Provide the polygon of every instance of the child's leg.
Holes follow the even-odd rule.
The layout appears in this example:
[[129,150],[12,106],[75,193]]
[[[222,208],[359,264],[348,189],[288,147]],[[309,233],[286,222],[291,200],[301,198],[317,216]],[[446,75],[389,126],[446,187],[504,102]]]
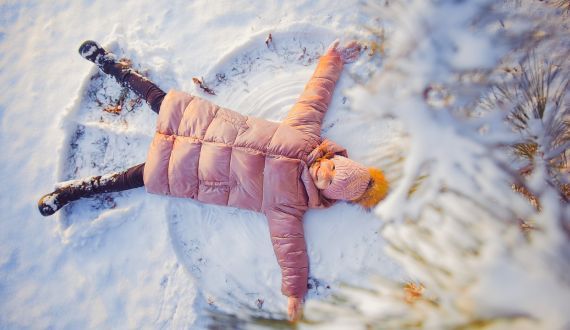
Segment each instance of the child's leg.
[[129,69],[124,72],[118,76],[115,76],[117,80],[121,84],[126,86],[133,91],[138,95],[144,99],[154,112],[158,114],[160,109],[160,106],[166,94],[166,93],[159,88],[154,83],[130,69]]
[[41,214],[45,216],[51,215],[70,202],[86,197],[92,197],[97,194],[122,191],[144,186],[143,178],[144,168],[144,163],[132,167],[124,171],[109,174],[101,176],[96,176],[75,180],[67,183],[63,186],[59,187],[51,193],[45,195],[38,201],[38,207]]
[[85,41],[79,48],[80,55],[86,59],[94,63],[104,72],[112,76],[122,85],[127,87],[144,99],[150,106],[152,110],[158,114],[163,98],[167,94],[152,82],[135,71],[125,64],[117,60],[115,55],[106,51],[97,43],[93,41]]

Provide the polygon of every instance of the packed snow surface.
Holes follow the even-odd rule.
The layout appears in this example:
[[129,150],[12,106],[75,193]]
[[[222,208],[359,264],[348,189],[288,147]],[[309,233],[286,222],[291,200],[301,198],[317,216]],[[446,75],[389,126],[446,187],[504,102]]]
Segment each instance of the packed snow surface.
[[[77,48],[86,39],[94,39],[120,56],[131,59],[134,67],[166,90],[174,88],[196,94],[244,114],[277,121],[283,118],[315,68],[319,56],[334,39],[367,38],[360,26],[372,20],[358,8],[358,1],[332,2],[323,0],[285,3],[226,1],[150,1],[122,2],[98,1],[51,2],[11,1],[0,3],[0,114],[1,118],[0,225],[0,328],[79,328],[202,327],[206,321],[203,311],[217,309],[230,313],[285,318],[287,300],[280,292],[280,272],[272,250],[265,217],[253,212],[146,194],[143,188],[73,203],[53,217],[43,218],[37,210],[36,201],[60,182],[122,170],[144,161],[152,137],[156,116],[146,104],[133,104],[118,115],[102,110],[122,95],[122,88],[77,54]],[[311,210],[304,219],[310,262],[309,299],[324,299],[344,283],[366,285],[368,275],[375,272],[397,280],[406,278],[400,268],[381,251],[384,243],[377,232],[382,224],[372,213],[342,203],[326,210]],[[323,126],[323,134],[346,147],[352,158],[372,166],[381,166],[375,147],[387,143],[398,128],[389,121],[370,121],[352,110],[350,99],[343,91],[378,67],[365,53],[359,61],[346,67]],[[216,91],[216,95],[207,95],[194,85],[191,77],[199,77]],[[265,40],[271,32],[273,41],[267,47]]]

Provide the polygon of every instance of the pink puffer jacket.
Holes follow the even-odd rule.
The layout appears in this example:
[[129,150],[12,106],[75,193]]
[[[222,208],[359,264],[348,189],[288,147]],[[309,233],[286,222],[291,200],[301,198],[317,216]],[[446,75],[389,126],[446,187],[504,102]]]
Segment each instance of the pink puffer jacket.
[[[158,117],[157,131],[150,147],[144,171],[144,182],[147,191],[151,193],[191,198],[203,202],[255,210],[266,215],[274,250],[282,272],[282,293],[287,296],[303,297],[307,291],[308,261],[302,221],[307,208],[325,206],[309,174],[308,167],[320,154],[322,139],[320,135],[322,121],[331,99],[335,84],[343,68],[343,61],[337,56],[323,56],[300,98],[282,123],[271,122],[263,119],[251,117],[220,107],[204,99],[177,91],[170,91],[163,100]],[[332,152],[346,155],[345,150],[331,143]]]

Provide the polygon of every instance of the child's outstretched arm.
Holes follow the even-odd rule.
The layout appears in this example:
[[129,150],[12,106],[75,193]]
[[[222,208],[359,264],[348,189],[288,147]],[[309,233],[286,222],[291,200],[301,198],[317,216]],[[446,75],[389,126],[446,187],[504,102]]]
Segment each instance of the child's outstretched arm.
[[304,239],[303,215],[304,211],[282,205],[282,206],[269,209],[265,213],[268,220],[270,234],[273,247],[277,261],[281,269],[282,279],[281,292],[288,297],[288,316],[291,321],[297,321],[301,315],[302,311],[302,301],[307,291],[308,275],[308,258],[305,237]]
[[319,137],[322,123],[325,114],[331,101],[336,83],[342,71],[344,64],[354,62],[358,57],[360,53],[361,47],[355,40],[340,48],[338,38],[329,47],[325,53],[320,59],[316,69],[300,97],[288,114],[284,122],[289,125],[306,133],[315,137]]

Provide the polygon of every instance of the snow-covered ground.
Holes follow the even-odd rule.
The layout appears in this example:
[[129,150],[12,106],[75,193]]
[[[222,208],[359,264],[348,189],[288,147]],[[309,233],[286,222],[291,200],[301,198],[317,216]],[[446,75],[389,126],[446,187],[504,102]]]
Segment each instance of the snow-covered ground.
[[[49,219],[40,216],[35,203],[58,182],[118,170],[143,162],[154,130],[155,114],[77,54],[78,44],[87,39],[97,40],[114,52],[132,60],[134,67],[166,90],[173,88],[194,93],[247,115],[279,121],[294,102],[326,46],[336,38],[357,39],[369,46],[358,61],[345,68],[323,126],[323,135],[346,147],[353,159],[384,169],[393,189],[372,214],[345,204],[306,213],[305,229],[311,265],[304,328],[363,328],[380,324],[391,329],[419,325],[427,328],[568,329],[570,320],[566,312],[570,294],[570,208],[567,202],[569,130],[568,53],[570,46],[567,1],[424,0],[351,2],[313,1],[278,3],[258,1],[142,1],[122,2],[84,1],[1,1],[0,6],[0,147],[0,328],[205,328],[213,318],[227,319],[234,325],[248,316],[284,320],[287,300],[280,293],[280,273],[271,248],[266,221],[259,213],[146,194],[142,188],[75,202]],[[199,76],[217,95],[204,94],[191,80]],[[410,300],[401,282],[413,282],[421,293]],[[103,111],[121,98],[127,100],[119,115]],[[490,93],[504,84],[514,95]],[[519,156],[511,147],[532,146]],[[368,283],[369,274],[381,275]]]
[[[280,295],[280,273],[271,248],[266,221],[262,215],[247,211],[205,205],[192,201],[149,195],[142,189],[112,195],[108,204],[101,200],[79,201],[57,216],[43,218],[35,207],[39,197],[53,189],[55,182],[120,169],[143,162],[153,132],[155,115],[144,105],[119,117],[103,112],[85,101],[97,68],[76,54],[82,40],[92,39],[127,57],[163,89],[175,88],[202,95],[217,103],[249,115],[280,121],[310,76],[319,55],[335,37],[367,39],[361,27],[372,20],[356,1],[331,2],[326,0],[285,2],[247,1],[80,1],[3,1],[0,6],[0,114],[2,122],[0,134],[0,328],[199,328],[205,325],[204,311],[218,308],[231,313],[255,314],[285,319],[286,298]],[[328,296],[343,282],[365,285],[367,274],[376,273],[395,279],[406,279],[401,269],[382,252],[383,240],[377,233],[382,222],[360,209],[342,204],[326,210],[309,211],[305,221],[311,271],[309,300]],[[347,147],[352,157],[373,166],[381,166],[376,150],[397,134],[397,127],[389,121],[371,121],[351,109],[351,102],[342,91],[375,70],[378,60],[365,55],[356,63],[346,68],[323,127],[324,135]],[[216,96],[203,94],[192,82],[192,77],[201,77],[218,92]],[[121,92],[119,86],[108,78],[101,96],[115,97]],[[270,32],[274,40],[270,48],[264,42]],[[225,73],[226,80],[215,79],[218,73]],[[84,130],[79,138],[75,135],[79,126]],[[387,173],[395,179],[398,173]]]

